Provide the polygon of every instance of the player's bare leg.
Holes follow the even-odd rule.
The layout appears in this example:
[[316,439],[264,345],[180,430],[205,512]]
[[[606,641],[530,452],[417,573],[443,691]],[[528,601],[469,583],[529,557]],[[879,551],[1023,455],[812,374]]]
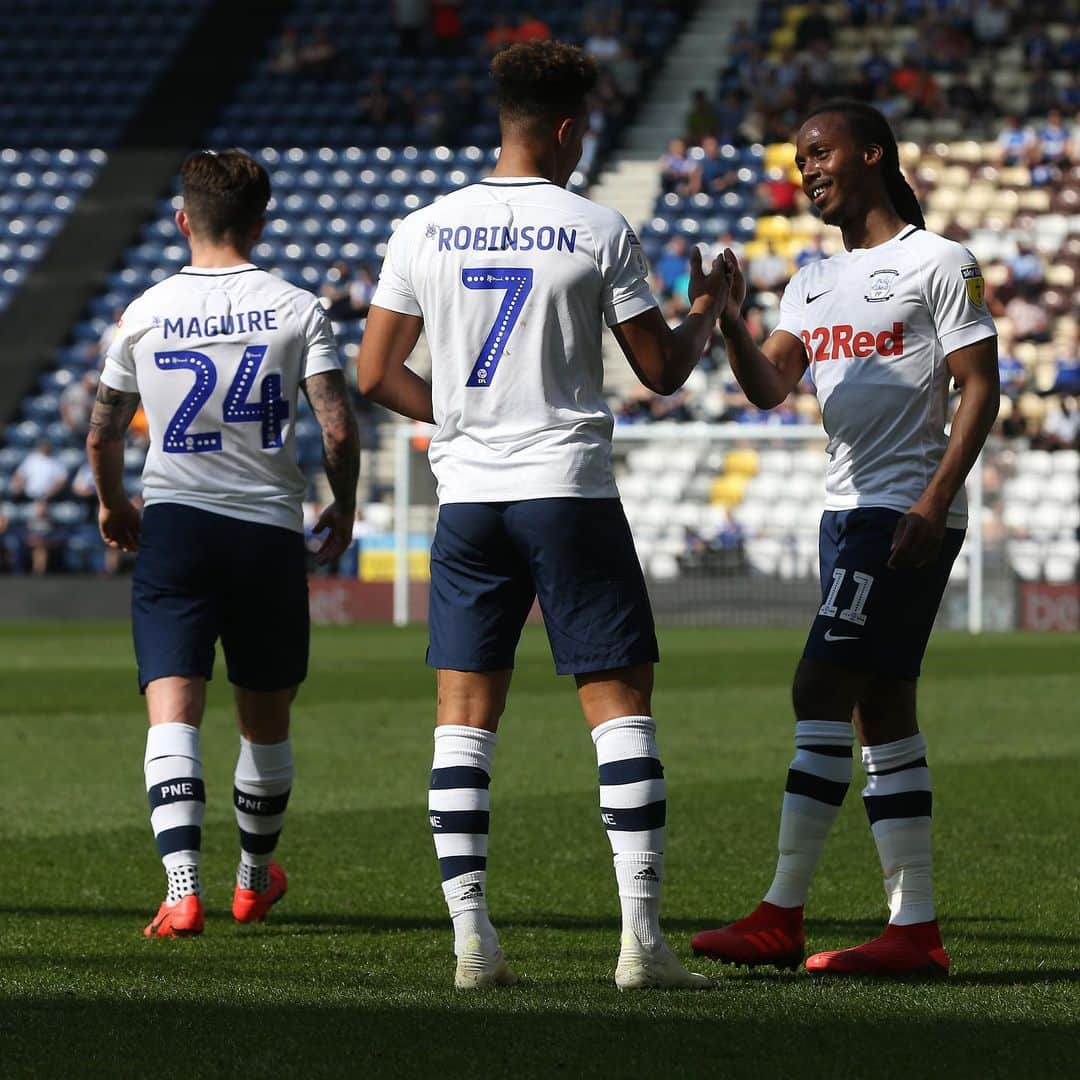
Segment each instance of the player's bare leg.
[[664,870],[663,860],[666,793],[651,711],[653,664],[642,665],[576,676],[579,699],[596,748],[599,772],[601,814],[612,849],[622,913],[621,950],[614,978],[619,989],[666,988],[704,989],[711,984],[707,978],[687,971],[663,938],[659,923],[659,908]]
[[240,749],[234,776],[233,799],[240,839],[241,853],[237,873],[232,908],[233,918],[242,923],[260,922],[287,891],[287,880],[284,870],[273,859],[291,790],[294,771],[290,738],[290,709],[297,692],[297,687],[274,691],[258,691],[234,686],[238,725],[240,732]]
[[513,985],[519,980],[509,967],[488,913],[486,865],[489,821],[489,785],[498,724],[504,710],[512,673],[508,670],[489,672],[469,672],[441,669],[437,673],[438,690],[434,753],[429,791],[429,815],[446,902],[453,923],[457,964],[454,985],[461,990]]
[[201,934],[204,922],[199,873],[201,850],[201,827],[205,809],[205,792],[203,783],[199,739],[206,694],[205,678],[169,676],[150,681],[145,688],[149,725],[144,763],[146,785],[151,809],[151,823],[168,880],[168,893],[151,923],[144,930],[145,937],[180,937]]
[[809,887],[831,828],[838,816],[851,779],[853,733],[851,721],[853,710],[870,677],[823,661],[803,658],[797,667],[791,692],[796,719],[796,752],[787,774],[778,841],[779,855],[773,881],[762,902],[749,915],[725,927],[696,934],[692,943],[695,952],[725,962],[746,966],[771,965],[780,968],[797,968],[805,954],[803,914]]
[[850,949],[816,954],[807,960],[807,969],[818,974],[945,977],[951,963],[944,948],[936,918],[931,869],[931,782],[926,760],[926,743],[917,726],[915,681],[877,675],[862,691],[854,713],[867,779],[862,796],[880,858],[890,916],[884,934],[870,942]]

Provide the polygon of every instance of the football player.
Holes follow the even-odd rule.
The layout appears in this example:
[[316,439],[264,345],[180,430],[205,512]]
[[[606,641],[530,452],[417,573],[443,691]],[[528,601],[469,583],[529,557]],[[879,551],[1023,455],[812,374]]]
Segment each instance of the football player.
[[[730,250],[723,256],[728,289],[720,321],[733,371],[750,400],[764,410],[781,404],[809,368],[829,439],[825,510],[820,529],[821,602],[793,680],[796,749],[783,798],[776,875],[762,903],[747,918],[693,938],[694,952],[733,963],[796,966],[804,957],[803,910],[812,876],[852,778],[853,724],[866,774],[863,799],[884,873],[889,920],[882,936],[855,948],[812,955],[805,963],[811,972],[845,975],[946,975],[950,964],[937,924],[931,876],[931,779],[916,713],[916,686],[925,647],[967,523],[964,484],[997,415],[999,392],[995,326],[985,305],[981,272],[973,255],[959,244],[926,231],[918,200],[900,172],[897,143],[883,115],[865,104],[841,100],[819,106],[798,132],[796,161],[806,194],[824,221],[841,229],[845,251],[800,269],[785,289],[778,326],[759,350],[739,313],[746,291],[741,268]],[[960,388],[959,405],[946,434],[950,380]]]
[[[99,530],[108,545],[136,552],[132,606],[139,685],[149,709],[145,777],[155,838],[167,875],[167,896],[145,931],[148,938],[197,935],[205,924],[199,873],[204,794],[199,743],[206,693],[219,637],[234,691],[241,740],[233,795],[241,847],[232,911],[240,923],[259,921],[286,890],[286,874],[271,860],[283,823],[293,777],[289,709],[307,669],[309,626],[301,501],[306,483],[297,463],[294,435],[298,390],[303,388],[322,430],[325,469],[335,500],[323,511],[315,530],[328,532],[318,555],[327,562],[338,557],[351,541],[359,457],[358,432],[330,325],[318,299],[250,263],[250,252],[262,229],[271,186],[263,166],[238,150],[189,156],[182,171],[183,208],[176,213],[177,226],[191,247],[191,264],[131,302],[106,357],[86,444],[100,500]],[[149,422],[150,446],[143,472],[144,511],[140,515],[123,489],[124,434],[141,399]]]
[[[577,48],[556,42],[531,42],[504,49],[491,63],[500,107],[501,152],[494,174],[406,217],[390,241],[359,355],[359,384],[366,395],[405,416],[437,425],[429,450],[441,505],[431,556],[428,663],[438,670],[437,727],[429,796],[430,818],[445,896],[454,927],[459,989],[514,983],[488,912],[486,871],[490,780],[499,720],[504,710],[520,633],[535,598],[539,600],[558,673],[573,675],[598,757],[601,813],[612,847],[624,925],[615,979],[618,987],[702,987],[708,980],[688,972],[665,943],[658,921],[664,850],[665,787],[650,704],[657,649],[649,598],[613,478],[611,443],[613,420],[602,394],[601,327],[607,322],[644,385],[668,395],[681,386],[702,355],[715,320],[720,271],[704,272],[697,251],[691,257],[690,312],[680,327],[669,329],[650,292],[639,242],[622,215],[566,191],[588,127],[586,100],[596,78],[596,65]],[[430,384],[404,366],[423,326],[433,357]]]

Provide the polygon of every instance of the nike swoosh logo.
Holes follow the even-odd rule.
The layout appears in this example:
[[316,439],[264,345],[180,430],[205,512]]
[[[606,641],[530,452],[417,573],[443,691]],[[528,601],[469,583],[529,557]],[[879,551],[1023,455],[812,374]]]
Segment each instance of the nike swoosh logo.
[[831,642],[851,640],[858,640],[858,636],[852,636],[834,635],[831,630],[825,633],[824,638],[825,642]]
[[809,304],[832,290],[825,290],[815,295],[807,294],[805,302]]

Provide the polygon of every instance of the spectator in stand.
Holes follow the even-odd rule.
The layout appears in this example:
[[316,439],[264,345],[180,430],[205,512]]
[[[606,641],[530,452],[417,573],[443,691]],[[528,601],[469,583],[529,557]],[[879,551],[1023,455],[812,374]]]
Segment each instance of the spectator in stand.
[[1009,36],[1012,20],[1012,13],[1003,0],[982,0],[974,6],[972,24],[975,40],[982,47],[994,49],[1005,44]]
[[999,164],[1011,166],[1028,163],[1035,142],[1034,134],[1024,127],[1021,118],[1015,114],[1009,114],[1005,120],[1005,126],[997,137]]
[[810,263],[820,261],[827,257],[819,235],[814,235],[805,247],[798,252],[794,259],[797,270]]
[[272,70],[280,74],[292,74],[298,71],[300,48],[298,28],[290,26],[283,31],[277,53],[271,64]]
[[860,70],[865,81],[874,95],[881,88],[890,85],[894,69],[892,63],[887,56],[883,53],[878,45],[874,44],[869,55],[862,64]]
[[340,58],[338,50],[326,25],[319,25],[310,43],[300,48],[298,55],[298,71],[320,78],[329,78],[338,73]]
[[66,486],[68,478],[68,470],[54,457],[52,445],[46,440],[41,440],[13,471],[10,487],[10,493],[14,498],[45,502],[53,499],[60,495]]
[[998,355],[999,377],[1002,393],[1014,399],[1026,389],[1027,379],[1027,373],[1026,366],[1015,355],[1014,341],[1011,333],[999,332],[998,347]]
[[716,110],[716,127],[715,134],[720,143],[739,144],[746,142],[742,129],[746,108],[746,95],[740,91],[732,91],[722,96]]
[[493,23],[485,33],[483,39],[483,49],[488,55],[493,55],[517,41],[516,30],[512,25],[508,16],[500,13],[495,15]]
[[1031,286],[1025,286],[1005,305],[1004,314],[1011,320],[1013,331],[1018,342],[1030,342],[1043,343],[1050,341],[1050,324],[1047,312],[1043,305],[1038,302],[1038,288]]
[[606,17],[592,16],[585,19],[586,37],[584,51],[602,65],[616,58],[619,54],[621,47],[618,16],[613,14]]
[[697,145],[707,136],[715,134],[718,121],[714,106],[703,89],[695,89],[692,95],[692,100],[684,122],[685,135],[690,143]]
[[667,151],[660,161],[661,185],[664,193],[673,193],[683,196],[689,195],[696,165],[687,157],[687,145],[684,139],[676,138],[669,142]]
[[358,100],[358,109],[361,122],[374,128],[379,131],[394,119],[397,108],[397,101],[389,86],[386,71],[376,67],[371,73],[368,81],[367,92]]
[[919,57],[912,53],[908,53],[904,57],[900,66],[893,74],[893,85],[905,99],[909,117],[924,119],[932,118],[939,109],[938,92],[938,85],[932,74],[923,64]]
[[1059,353],[1055,359],[1055,380],[1053,388],[1053,392],[1061,394],[1080,394],[1080,349],[1077,335],[1074,330],[1063,342]]
[[775,291],[782,288],[788,280],[790,276],[787,260],[777,253],[770,244],[765,253],[750,259],[747,270],[747,279],[751,288],[758,291]]
[[1075,398],[1063,396],[1048,410],[1042,429],[1044,448],[1053,450],[1077,448],[1080,444],[1080,414]]
[[792,180],[788,172],[784,168],[775,167],[767,171],[764,180],[756,187],[760,213],[790,216],[798,209],[797,202],[801,187]]
[[399,51],[406,55],[415,55],[420,52],[424,35],[430,15],[428,0],[393,0],[393,15],[394,27],[397,34]]
[[[84,462],[75,475],[71,484],[72,495],[83,505],[87,521],[92,523],[96,534],[96,527],[98,503],[92,468],[88,462]],[[111,575],[118,573],[124,553],[119,548],[104,546],[104,573]]]
[[550,28],[543,20],[530,13],[523,13],[519,18],[514,37],[515,42],[526,42],[536,40],[549,40],[551,36]]
[[738,183],[738,169],[722,156],[719,142],[714,135],[706,135],[702,140],[703,157],[697,163],[690,187],[691,194],[703,193],[714,197],[720,195]]
[[1021,44],[1024,53],[1025,67],[1029,69],[1036,69],[1051,66],[1057,62],[1056,52],[1053,41],[1042,23],[1032,19],[1026,26],[1021,37]]
[[687,273],[688,257],[688,242],[684,236],[676,235],[667,242],[662,253],[653,266],[653,273],[658,283],[657,290],[665,299],[672,296]]
[[1070,165],[1070,154],[1072,150],[1073,136],[1071,129],[1064,121],[1060,109],[1049,109],[1046,122],[1037,129],[1032,154],[1034,164],[1065,166]]
[[114,311],[112,320],[103,330],[97,342],[96,350],[87,350],[87,364],[96,370],[107,352],[117,331],[125,309],[118,306]]
[[60,546],[62,538],[49,516],[48,503],[44,500],[37,500],[34,504],[30,515],[24,527],[23,541],[29,553],[31,573],[36,576],[48,573],[50,556]]
[[642,75],[642,64],[636,55],[632,46],[628,43],[624,43],[618,56],[608,63],[607,68],[621,96],[630,104],[635,103],[641,91]]
[[808,7],[807,12],[799,22],[796,29],[795,40],[795,46],[798,51],[807,50],[816,43],[821,42],[831,46],[834,34],[832,22],[824,11],[821,4],[818,0],[812,0]]
[[1015,285],[1040,285],[1044,280],[1044,268],[1042,258],[1036,250],[1033,244],[1027,239],[1017,239],[1017,253],[1006,261],[1010,271],[1010,280]]
[[355,274],[346,262],[340,260],[333,264],[320,291],[320,295],[327,301],[326,308],[328,316],[335,321],[345,321],[359,319],[366,316],[374,289],[374,281],[370,269],[364,265]]
[[445,55],[452,55],[460,52],[465,39],[461,9],[462,5],[461,0],[431,0],[431,31],[437,51]]
[[19,534],[14,528],[8,512],[4,505],[0,503],[0,573],[12,573],[16,570],[21,542]]
[[443,95],[438,90],[430,90],[420,98],[416,114],[415,128],[417,137],[421,142],[431,144],[443,144],[448,140],[450,125]]
[[89,418],[96,394],[99,380],[98,374],[96,370],[85,372],[81,379],[72,380],[61,394],[59,404],[60,417],[68,432],[80,438],[84,438],[89,428]]

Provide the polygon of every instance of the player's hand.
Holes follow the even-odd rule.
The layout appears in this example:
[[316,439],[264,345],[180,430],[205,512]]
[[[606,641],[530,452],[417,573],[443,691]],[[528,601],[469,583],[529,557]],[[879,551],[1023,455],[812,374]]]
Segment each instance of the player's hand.
[[688,295],[691,304],[701,298],[707,298],[712,301],[714,313],[720,313],[726,300],[729,283],[723,269],[721,256],[714,259],[708,274],[704,271],[700,247],[694,245],[691,250]]
[[141,530],[141,513],[129,500],[125,499],[121,503],[111,506],[99,505],[98,521],[100,534],[107,546],[132,553],[138,549]]
[[733,323],[741,317],[742,308],[746,298],[747,290],[746,282],[737,258],[731,248],[725,248],[721,258],[721,263],[727,284],[727,289],[723,304],[720,309],[720,316],[722,323]]
[[321,513],[313,528],[314,533],[328,532],[317,553],[318,564],[326,564],[337,560],[348,548],[352,542],[355,511],[339,507],[336,502],[332,502]]
[[919,568],[929,565],[937,556],[945,535],[948,507],[942,507],[923,498],[901,518],[895,529],[888,564],[889,568],[895,570]]

